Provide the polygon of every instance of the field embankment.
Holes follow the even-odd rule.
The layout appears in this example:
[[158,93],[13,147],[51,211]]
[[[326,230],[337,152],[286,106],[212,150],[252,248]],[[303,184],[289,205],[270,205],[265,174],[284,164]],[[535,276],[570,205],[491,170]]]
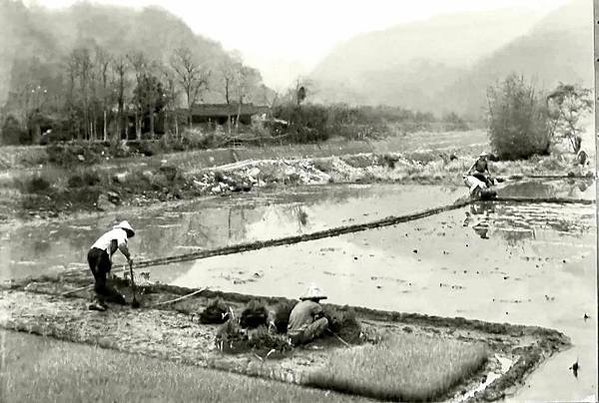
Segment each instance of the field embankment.
[[[30,161],[41,156],[40,148],[33,148],[29,159],[18,156],[20,151],[15,151],[10,163],[23,168],[5,170],[0,177],[0,219],[6,221],[12,218],[53,217],[84,211],[108,211],[127,206],[142,206],[172,200],[190,199],[208,195],[223,195],[265,187],[342,183],[370,183],[379,182],[462,185],[462,175],[471,165],[478,152],[485,148],[484,133],[479,131],[444,133],[419,133],[372,142],[328,142],[323,144],[191,151],[171,154],[161,154],[147,157],[109,158],[103,162],[90,163],[98,156],[80,156],[69,167],[47,162],[37,166]],[[504,161],[492,163],[493,174],[504,176],[515,175],[583,176],[592,174],[590,166],[579,166],[572,154],[559,154],[554,156],[534,157],[525,161]]]
[[[14,307],[0,321],[1,327],[87,344],[154,357],[185,364],[218,369],[303,385],[311,385],[383,399],[413,396],[415,400],[462,398],[466,400],[497,400],[514,388],[518,382],[549,356],[569,346],[568,338],[556,331],[536,327],[518,326],[413,314],[325,304],[325,312],[353,312],[361,328],[358,339],[352,340],[342,330],[337,330],[350,344],[344,344],[334,337],[328,337],[315,342],[312,348],[295,348],[278,351],[272,357],[255,346],[245,350],[228,352],[219,347],[217,337],[227,325],[220,327],[202,322],[201,313],[219,297],[234,312],[234,319],[255,300],[254,296],[206,290],[191,293],[191,289],[155,284],[144,285],[143,309],[134,311],[127,307],[115,307],[102,316],[85,310],[82,298],[86,298],[87,290],[72,288],[88,284],[88,278],[74,272],[55,277],[40,277],[9,285],[1,291],[0,305]],[[448,343],[456,348],[456,354],[465,354],[458,359],[466,366],[444,369],[433,366],[427,369],[432,384],[422,384],[422,379],[411,378],[392,391],[381,390],[372,374],[359,381],[350,374],[342,374],[350,385],[367,385],[356,390],[347,387],[341,382],[322,378],[322,372],[339,360],[360,359],[363,349],[389,347],[384,340],[392,341],[396,337],[415,342],[410,355],[405,357],[415,365],[423,360],[446,357]],[[276,311],[278,306],[295,302],[284,298],[260,298],[260,303]],[[122,292],[128,292],[127,280],[119,279],[116,284]],[[433,348],[418,349],[420,339],[426,339]],[[127,331],[123,332],[122,323],[127,323]],[[505,369],[502,360],[510,363]],[[496,382],[485,382],[491,378]],[[65,291],[72,291],[67,297]]]

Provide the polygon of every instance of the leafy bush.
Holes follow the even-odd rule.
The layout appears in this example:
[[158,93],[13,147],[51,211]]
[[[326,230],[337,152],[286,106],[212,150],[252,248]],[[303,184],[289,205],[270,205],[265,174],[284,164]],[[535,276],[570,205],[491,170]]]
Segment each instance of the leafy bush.
[[25,189],[29,193],[41,193],[46,191],[50,188],[50,184],[48,180],[40,176],[35,176],[27,180]]
[[0,130],[1,136],[0,140],[0,144],[11,145],[24,144],[28,142],[28,134],[26,130],[21,129],[19,122],[14,116],[8,115],[4,121]]
[[70,176],[67,183],[69,188],[77,188],[95,186],[101,183],[101,179],[100,175],[97,171],[84,169],[83,171]]
[[85,143],[63,144],[55,143],[57,144],[50,144],[46,149],[49,162],[60,166],[69,167],[80,165],[88,165],[98,163],[102,159],[103,155],[108,148],[104,147],[104,145],[97,143]]
[[547,110],[543,101],[535,90],[534,85],[528,83],[521,77],[510,75],[501,83],[488,89],[489,115],[489,133],[492,146],[501,159],[526,159],[535,154],[547,154],[549,149],[551,137],[548,122]]
[[282,105],[274,109],[274,117],[290,122],[286,131],[289,135],[289,141],[297,143],[310,143],[327,140],[332,134],[333,125],[329,118],[329,114],[327,107],[318,105],[309,105],[299,106],[288,104],[290,105]]
[[217,145],[217,133],[213,130],[203,130],[200,128],[186,128],[181,135],[181,139],[177,141],[187,149],[206,149],[211,148]]

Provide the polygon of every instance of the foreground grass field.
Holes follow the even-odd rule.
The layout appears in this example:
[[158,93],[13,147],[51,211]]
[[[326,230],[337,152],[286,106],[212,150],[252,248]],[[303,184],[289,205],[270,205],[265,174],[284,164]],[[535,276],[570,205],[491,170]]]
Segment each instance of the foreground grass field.
[[487,359],[488,353],[484,345],[430,337],[405,334],[387,339],[376,345],[369,345],[349,350],[340,350],[332,356],[326,368],[317,370],[311,374],[309,383],[315,386],[350,393],[357,393],[383,400],[418,401],[430,401],[443,396],[454,386],[472,375],[483,366]]
[[338,402],[365,400],[313,389],[232,374],[176,364],[138,355],[134,355],[20,333],[0,330],[1,347],[3,351],[0,372],[0,401],[5,402],[178,402],[311,402],[319,401]]

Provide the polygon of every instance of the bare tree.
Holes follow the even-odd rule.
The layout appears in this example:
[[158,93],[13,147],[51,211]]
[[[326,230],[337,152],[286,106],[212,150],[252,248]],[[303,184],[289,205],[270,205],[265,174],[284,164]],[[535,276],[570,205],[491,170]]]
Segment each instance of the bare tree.
[[220,74],[224,92],[225,102],[229,105],[231,102],[231,98],[234,94],[233,95],[237,83],[238,73],[242,67],[242,63],[234,57],[226,58],[220,65]]
[[76,60],[71,56],[66,63],[66,68],[68,79],[68,83],[66,95],[66,107],[70,122],[72,123],[72,129],[77,133],[77,137],[79,137],[80,131],[80,123],[79,119],[76,119],[76,93],[75,91],[76,87],[77,69],[77,65]]
[[117,107],[116,129],[115,140],[119,140],[121,137],[123,128],[127,129],[123,121],[124,117],[123,115],[125,100],[125,92],[127,84],[127,78],[128,66],[127,57],[120,55],[112,59],[112,68],[114,76]]
[[74,77],[78,80],[81,106],[81,110],[83,117],[83,134],[85,139],[91,139],[92,127],[90,117],[90,90],[92,78],[92,69],[93,65],[90,54],[89,49],[85,48],[77,48],[71,52],[69,64],[74,68]]
[[[232,53],[221,62],[219,68],[221,83],[223,86],[225,101],[227,105],[231,105],[231,99],[235,96],[235,92],[238,81],[238,74],[242,67],[241,58],[237,53]],[[230,114],[230,109],[227,108],[228,113],[227,120],[227,131],[231,133],[231,122],[232,118]]]
[[109,69],[111,62],[111,56],[105,50],[98,46],[95,47],[95,66],[97,70],[97,75],[99,79],[99,86],[102,114],[102,136],[104,142],[108,139],[107,125],[108,123],[108,107],[111,102],[111,92],[109,86]]
[[[135,74],[137,87],[138,88],[142,86],[145,73],[148,66],[148,61],[144,53],[140,52],[135,52],[127,55],[128,62],[133,68]],[[138,102],[135,109],[135,117],[136,137],[137,141],[141,139],[142,111],[142,105]]]
[[192,121],[192,107],[198,100],[203,90],[207,88],[208,79],[210,72],[202,68],[196,61],[190,49],[185,47],[175,49],[171,59],[171,66],[175,72],[179,83],[186,97],[188,113],[188,123],[191,127]]
[[169,112],[171,113],[174,124],[175,134],[176,138],[179,138],[178,120],[176,110],[176,104],[178,96],[178,91],[176,83],[176,76],[173,70],[163,65],[162,70],[162,80],[164,84],[163,92],[165,109],[165,128],[167,133],[169,132],[168,128]]
[[578,153],[582,145],[582,139],[579,134],[583,129],[580,123],[580,119],[592,111],[593,103],[590,89],[583,88],[573,85],[559,83],[556,89],[547,96],[547,103],[549,111],[550,131],[553,138],[557,134],[569,141],[571,147],[574,153]]
[[305,100],[312,91],[313,84],[312,81],[303,77],[298,77],[295,81],[291,96],[295,104],[299,107]]
[[251,91],[256,85],[260,81],[259,73],[254,69],[241,65],[236,72],[236,90],[238,102],[238,107],[237,118],[235,124],[237,130],[239,126],[239,120],[243,103],[245,102],[250,95]]

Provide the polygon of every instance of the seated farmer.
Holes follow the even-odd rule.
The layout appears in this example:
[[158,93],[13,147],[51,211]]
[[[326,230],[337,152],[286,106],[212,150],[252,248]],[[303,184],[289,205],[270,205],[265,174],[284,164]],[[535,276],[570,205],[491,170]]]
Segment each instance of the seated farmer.
[[294,345],[306,344],[319,337],[328,329],[328,320],[324,317],[324,313],[319,301],[327,298],[318,287],[313,286],[308,289],[305,295],[300,298],[300,302],[292,309],[289,320],[288,329],[288,334],[291,340]]
[[129,238],[133,237],[135,233],[133,229],[127,221],[122,221],[111,230],[102,235],[92,246],[88,253],[88,263],[95,280],[95,286],[94,286],[96,297],[94,302],[89,305],[89,309],[103,311],[107,308],[105,300],[125,305],[124,297],[107,284],[107,275],[111,269],[111,258],[118,248],[126,258],[130,264],[132,262],[127,244]]
[[484,174],[489,174],[488,165],[488,158],[489,154],[486,152],[482,152],[477,159],[470,169],[469,168],[468,174],[477,174],[475,173]]
[[479,157],[468,171],[467,175],[472,175],[483,181],[488,185],[492,185],[492,183],[489,183],[490,179],[490,173],[488,167],[488,160],[489,154],[486,152],[482,152]]

